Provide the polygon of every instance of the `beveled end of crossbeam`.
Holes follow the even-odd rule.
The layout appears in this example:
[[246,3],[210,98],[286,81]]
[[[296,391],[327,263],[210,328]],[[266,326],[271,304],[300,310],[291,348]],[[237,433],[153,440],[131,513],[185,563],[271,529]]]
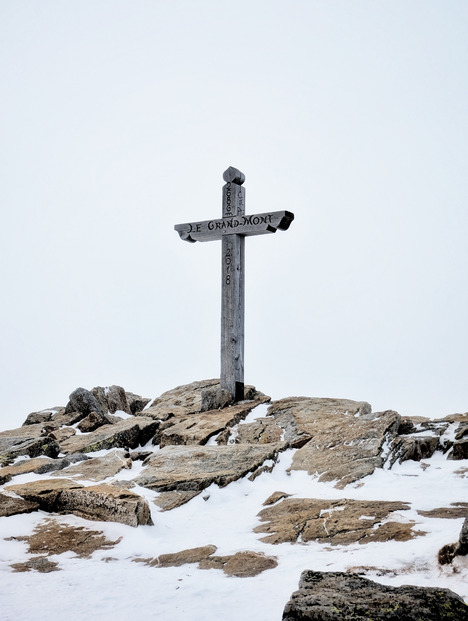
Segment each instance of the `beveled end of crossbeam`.
[[223,173],[223,178],[225,182],[229,183],[230,182],[234,183],[238,185],[242,185],[245,180],[245,175],[241,171],[231,166]]
[[287,230],[294,219],[294,215],[293,213],[288,211],[284,211],[283,216],[277,228],[284,231]]

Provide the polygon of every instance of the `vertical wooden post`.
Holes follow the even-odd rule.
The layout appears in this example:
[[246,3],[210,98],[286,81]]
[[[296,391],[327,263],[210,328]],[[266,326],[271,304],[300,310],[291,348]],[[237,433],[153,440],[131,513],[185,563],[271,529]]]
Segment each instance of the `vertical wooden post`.
[[[245,236],[235,234],[229,234],[222,237],[222,297],[221,320],[221,388],[228,390],[233,401],[244,400],[244,295],[245,287],[244,264]],[[222,217],[227,218],[245,214],[245,189],[241,187],[245,179],[244,174],[231,166],[224,172],[223,177],[226,182],[223,188]]]
[[188,242],[222,240],[222,296],[221,319],[221,388],[229,393],[230,399],[234,402],[244,400],[244,258],[245,236],[272,234],[279,230],[287,230],[294,219],[294,214],[286,210],[249,215],[245,215],[245,190],[242,186],[245,180],[244,174],[234,167],[230,167],[222,174],[226,183],[223,187],[222,218],[198,222],[192,222],[175,225],[175,229],[183,240]]

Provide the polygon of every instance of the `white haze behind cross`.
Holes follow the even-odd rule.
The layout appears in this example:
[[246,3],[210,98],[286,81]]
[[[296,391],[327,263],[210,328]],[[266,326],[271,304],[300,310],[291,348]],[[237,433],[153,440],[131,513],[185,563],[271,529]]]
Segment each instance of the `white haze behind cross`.
[[73,388],[117,384],[151,398],[174,386],[219,375],[220,303],[220,244],[181,244],[173,224],[220,216],[222,173],[231,164],[245,172],[247,213],[290,210],[297,218],[286,236],[277,234],[247,245],[245,380],[276,398],[291,395],[330,396],[370,401],[374,410],[393,408],[404,414],[439,416],[468,409],[466,358],[468,339],[467,245],[468,79],[468,5],[457,0],[375,3],[370,0],[237,2],[236,7],[223,2],[127,2],[36,3],[7,0],[0,5],[0,80],[5,92],[0,104],[2,161],[0,255],[1,430],[17,426],[33,410],[66,403]]

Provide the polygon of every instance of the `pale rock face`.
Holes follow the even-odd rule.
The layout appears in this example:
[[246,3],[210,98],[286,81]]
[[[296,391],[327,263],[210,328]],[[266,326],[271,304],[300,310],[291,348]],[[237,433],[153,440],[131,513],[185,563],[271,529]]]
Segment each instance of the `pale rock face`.
[[66,453],[84,453],[114,448],[135,448],[141,444],[145,444],[148,440],[152,438],[158,427],[157,423],[151,418],[139,417],[132,417],[111,425],[103,425],[93,432],[71,437],[61,443],[60,448],[61,452]]
[[[151,402],[118,386],[74,391],[66,408],[54,408],[31,414],[22,428],[0,432],[0,516],[5,517],[41,510],[51,513],[73,514],[87,520],[110,521],[133,526],[152,525],[151,512],[171,511],[202,494],[204,501],[211,498],[204,489],[213,484],[223,487],[234,481],[247,477],[254,488],[261,473],[275,471],[279,453],[289,448],[292,461],[289,470],[292,479],[310,478],[332,482],[337,490],[354,483],[348,493],[367,483],[360,480],[384,465],[387,469],[402,461],[429,459],[436,450],[450,459],[464,459],[468,433],[468,414],[458,414],[436,422],[421,418],[402,418],[394,411],[374,413],[365,401],[300,397],[285,398],[271,404],[266,415],[247,424],[243,421],[257,405],[271,401],[269,397],[247,386],[244,400],[229,406],[216,378],[173,388]],[[252,528],[257,546],[319,543],[324,550],[340,545],[362,549],[360,545],[394,541],[403,542],[426,535],[413,516],[453,519],[466,517],[466,502],[420,510],[409,503],[351,499],[330,493],[331,499],[298,497],[272,486],[254,509]],[[370,582],[347,582],[343,575],[309,572],[286,608],[284,619],[358,619],[367,617],[350,617],[339,592],[365,589],[373,613],[372,603],[377,593]],[[277,558],[248,550],[216,556],[216,545],[203,545],[149,559],[131,559],[157,567],[176,567],[186,563],[197,563],[200,569],[220,569],[230,576],[249,577],[276,566]],[[79,536],[62,525],[42,525],[39,539],[47,531],[48,542],[55,541],[57,550],[66,549]],[[457,563],[468,551],[468,523],[466,519],[458,543],[447,544],[442,550],[445,564]],[[54,566],[39,557],[18,565],[16,571],[51,571]],[[459,611],[456,597],[426,600]],[[322,616],[329,612],[327,601],[333,601],[342,616]],[[377,594],[391,601],[400,594],[395,590]],[[126,412],[127,418],[111,415],[117,411]],[[319,607],[316,617],[307,602]],[[402,591],[404,606],[409,592]],[[204,505],[200,497],[192,506]],[[290,489],[282,478],[281,489]],[[460,477],[467,472],[460,463]],[[362,606],[359,597],[354,606]],[[423,463],[420,470],[431,466]],[[427,590],[425,597],[434,598]]]
[[53,480],[49,479],[23,484],[7,486],[6,491],[14,493],[31,502],[37,502],[40,508],[48,512],[71,513],[84,518],[103,521],[119,522],[133,526],[152,524],[151,516],[149,507],[145,500],[138,495],[128,490],[124,490],[115,486],[103,484],[85,487],[68,479],[61,478]]
[[262,465],[264,461],[276,458],[282,446],[278,444],[261,446],[244,445],[232,446],[166,446],[156,453],[146,461],[146,467],[140,475],[134,480],[137,484],[155,491],[197,491],[206,488],[214,482],[222,487],[250,472],[254,471]]
[[263,524],[255,528],[255,532],[268,534],[262,537],[262,541],[273,544],[315,541],[332,545],[347,545],[355,543],[365,543],[390,540],[405,541],[424,533],[414,530],[414,521],[402,521],[400,517],[392,520],[392,513],[411,509],[408,503],[376,501],[362,501],[346,499],[334,500],[289,498],[260,511],[258,516]]
[[338,572],[316,572],[307,570],[303,572],[299,584],[299,590],[293,593],[283,612],[282,621],[342,621],[365,621],[371,619],[410,620],[423,619],[427,621],[468,621],[468,608],[460,597],[448,589],[444,589],[412,586],[391,587],[376,583],[358,575]]
[[[274,425],[283,429],[285,433],[284,441],[289,441],[292,446],[301,446],[294,456],[290,470],[305,470],[311,475],[318,474],[321,481],[336,481],[336,487],[343,488],[348,484],[372,473],[376,467],[382,466],[383,462],[382,451],[385,441],[394,437],[398,428],[400,417],[396,412],[390,411],[372,414],[371,407],[368,403],[341,399],[324,399],[299,397],[283,399],[272,403],[268,410],[267,425]],[[268,422],[271,416],[273,423]]]

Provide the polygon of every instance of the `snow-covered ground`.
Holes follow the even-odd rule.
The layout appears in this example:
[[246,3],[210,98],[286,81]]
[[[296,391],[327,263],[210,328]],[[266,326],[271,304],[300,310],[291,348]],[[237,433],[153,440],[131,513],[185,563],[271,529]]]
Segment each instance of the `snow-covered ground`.
[[[44,621],[57,618],[73,621],[89,618],[118,621],[133,618],[180,621],[232,621],[240,619],[260,621],[280,620],[284,606],[297,586],[302,570],[342,571],[359,566],[385,568],[389,572],[371,572],[366,575],[379,582],[396,586],[403,584],[446,587],[461,595],[468,603],[468,558],[458,557],[451,566],[438,566],[437,553],[441,547],[458,539],[463,519],[439,519],[423,517],[416,511],[448,506],[452,503],[468,502],[468,461],[448,461],[440,452],[422,462],[395,464],[391,470],[379,469],[372,475],[341,490],[298,471],[287,473],[294,450],[282,453],[272,473],[264,473],[252,482],[245,478],[223,488],[213,485],[188,503],[172,511],[162,512],[151,502],[157,494],[144,488],[133,490],[146,497],[151,507],[154,525],[135,528],[116,523],[91,522],[71,515],[57,516],[59,522],[103,531],[110,540],[123,539],[113,549],[96,551],[89,559],[77,558],[73,552],[50,557],[62,570],[44,574],[36,572],[14,573],[9,565],[30,559],[25,542],[5,539],[29,534],[48,514],[41,512],[0,519],[0,618],[4,621]],[[341,498],[408,501],[412,509],[398,513],[397,519],[417,522],[417,529],[428,533],[409,541],[332,546],[315,542],[277,545],[263,543],[253,529],[259,522],[257,515],[267,497],[275,491],[283,491],[300,498]],[[228,577],[220,570],[202,570],[193,565],[171,568],[156,568],[131,561],[136,557],[146,558],[214,543],[220,556],[244,550],[260,551],[278,558],[278,566],[251,578]],[[132,470],[119,472],[115,479],[134,478],[142,464],[135,461]],[[48,476],[24,475],[15,478],[14,483]],[[249,421],[264,412],[260,410],[249,417]]]

